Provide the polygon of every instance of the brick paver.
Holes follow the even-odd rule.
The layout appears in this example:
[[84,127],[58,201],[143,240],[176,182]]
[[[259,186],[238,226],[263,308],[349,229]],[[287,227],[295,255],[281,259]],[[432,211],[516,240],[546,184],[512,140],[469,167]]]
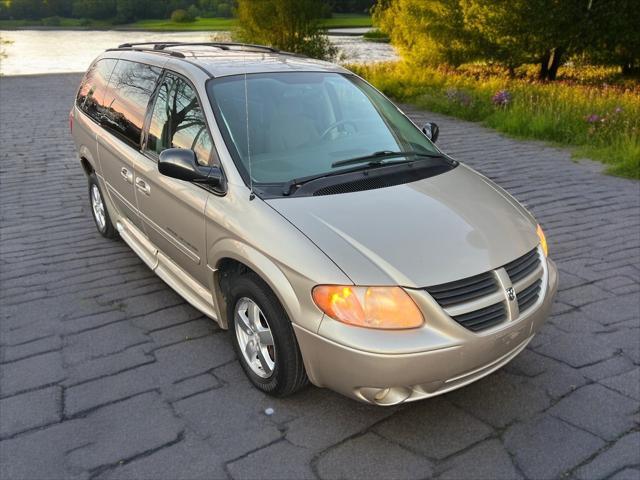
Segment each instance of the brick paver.
[[[165,478],[429,478],[561,478],[640,478],[640,460],[638,366],[640,362],[640,183],[603,175],[599,164],[572,161],[567,151],[537,142],[509,139],[477,125],[411,109],[407,110],[419,123],[433,119],[440,124],[444,149],[492,178],[526,204],[543,223],[562,279],[551,319],[527,349],[509,365],[484,380],[439,398],[388,409],[366,406],[313,386],[289,399],[272,400],[250,386],[233,355],[227,334],[186,303],[142,264],[124,243],[105,240],[96,233],[89,213],[86,180],[76,160],[66,120],[79,75],[0,78],[0,219],[1,223],[0,412],[0,477],[8,479]],[[263,414],[266,407],[274,407],[273,416]]]

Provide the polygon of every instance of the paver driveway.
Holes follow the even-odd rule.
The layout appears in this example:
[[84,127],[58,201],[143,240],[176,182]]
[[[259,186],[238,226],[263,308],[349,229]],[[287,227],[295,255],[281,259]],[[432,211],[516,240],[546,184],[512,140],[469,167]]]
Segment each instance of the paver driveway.
[[[90,478],[427,478],[555,478],[564,475],[579,478],[640,478],[640,432],[638,426],[640,391],[640,183],[601,175],[596,163],[574,164],[566,151],[536,143],[511,140],[476,125],[412,110],[419,122],[429,118],[440,123],[443,148],[493,178],[527,204],[543,223],[561,274],[561,287],[551,320],[529,347],[513,363],[480,382],[442,397],[388,410],[361,404],[313,387],[292,398],[274,401],[250,387],[232,353],[226,334],[188,305],[150,272],[123,243],[105,240],[96,233],[88,208],[86,180],[75,159],[66,118],[79,75],[1,78],[0,83],[1,154],[0,167],[1,271],[0,478]],[[267,406],[276,409],[270,418],[263,413]]]

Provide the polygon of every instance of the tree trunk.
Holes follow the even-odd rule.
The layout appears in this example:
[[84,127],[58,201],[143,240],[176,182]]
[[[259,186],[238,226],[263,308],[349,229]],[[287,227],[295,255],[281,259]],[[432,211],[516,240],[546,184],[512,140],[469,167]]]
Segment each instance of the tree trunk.
[[551,53],[548,49],[543,55],[540,61],[540,65],[539,78],[540,80],[545,81],[548,79],[549,71],[549,62],[551,55]]
[[553,57],[548,73],[548,80],[555,80],[557,76],[558,69],[561,64],[561,59],[564,52],[564,47],[556,47],[554,50]]

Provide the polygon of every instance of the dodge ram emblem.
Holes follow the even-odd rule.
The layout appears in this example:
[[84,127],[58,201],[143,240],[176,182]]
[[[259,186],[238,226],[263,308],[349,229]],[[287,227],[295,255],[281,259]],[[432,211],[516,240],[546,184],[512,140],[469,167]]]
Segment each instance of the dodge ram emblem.
[[514,301],[516,298],[516,294],[513,288],[511,287],[510,287],[506,289],[506,291],[508,298],[509,301]]

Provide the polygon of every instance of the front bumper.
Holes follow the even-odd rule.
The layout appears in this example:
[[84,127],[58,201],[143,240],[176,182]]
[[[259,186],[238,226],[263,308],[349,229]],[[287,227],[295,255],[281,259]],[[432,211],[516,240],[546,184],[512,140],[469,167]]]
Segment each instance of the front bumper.
[[[544,294],[539,304],[527,311],[516,320],[508,322],[486,332],[474,333],[457,324],[442,311],[421,329],[402,331],[379,331],[347,326],[334,321],[328,323],[323,335],[323,329],[315,333],[293,324],[309,378],[315,385],[329,388],[352,398],[380,405],[390,405],[427,398],[459,388],[483,377],[502,367],[523,350],[548,317],[557,290],[558,280],[557,270],[553,261],[547,260]],[[413,297],[419,302],[429,302],[428,299]]]

